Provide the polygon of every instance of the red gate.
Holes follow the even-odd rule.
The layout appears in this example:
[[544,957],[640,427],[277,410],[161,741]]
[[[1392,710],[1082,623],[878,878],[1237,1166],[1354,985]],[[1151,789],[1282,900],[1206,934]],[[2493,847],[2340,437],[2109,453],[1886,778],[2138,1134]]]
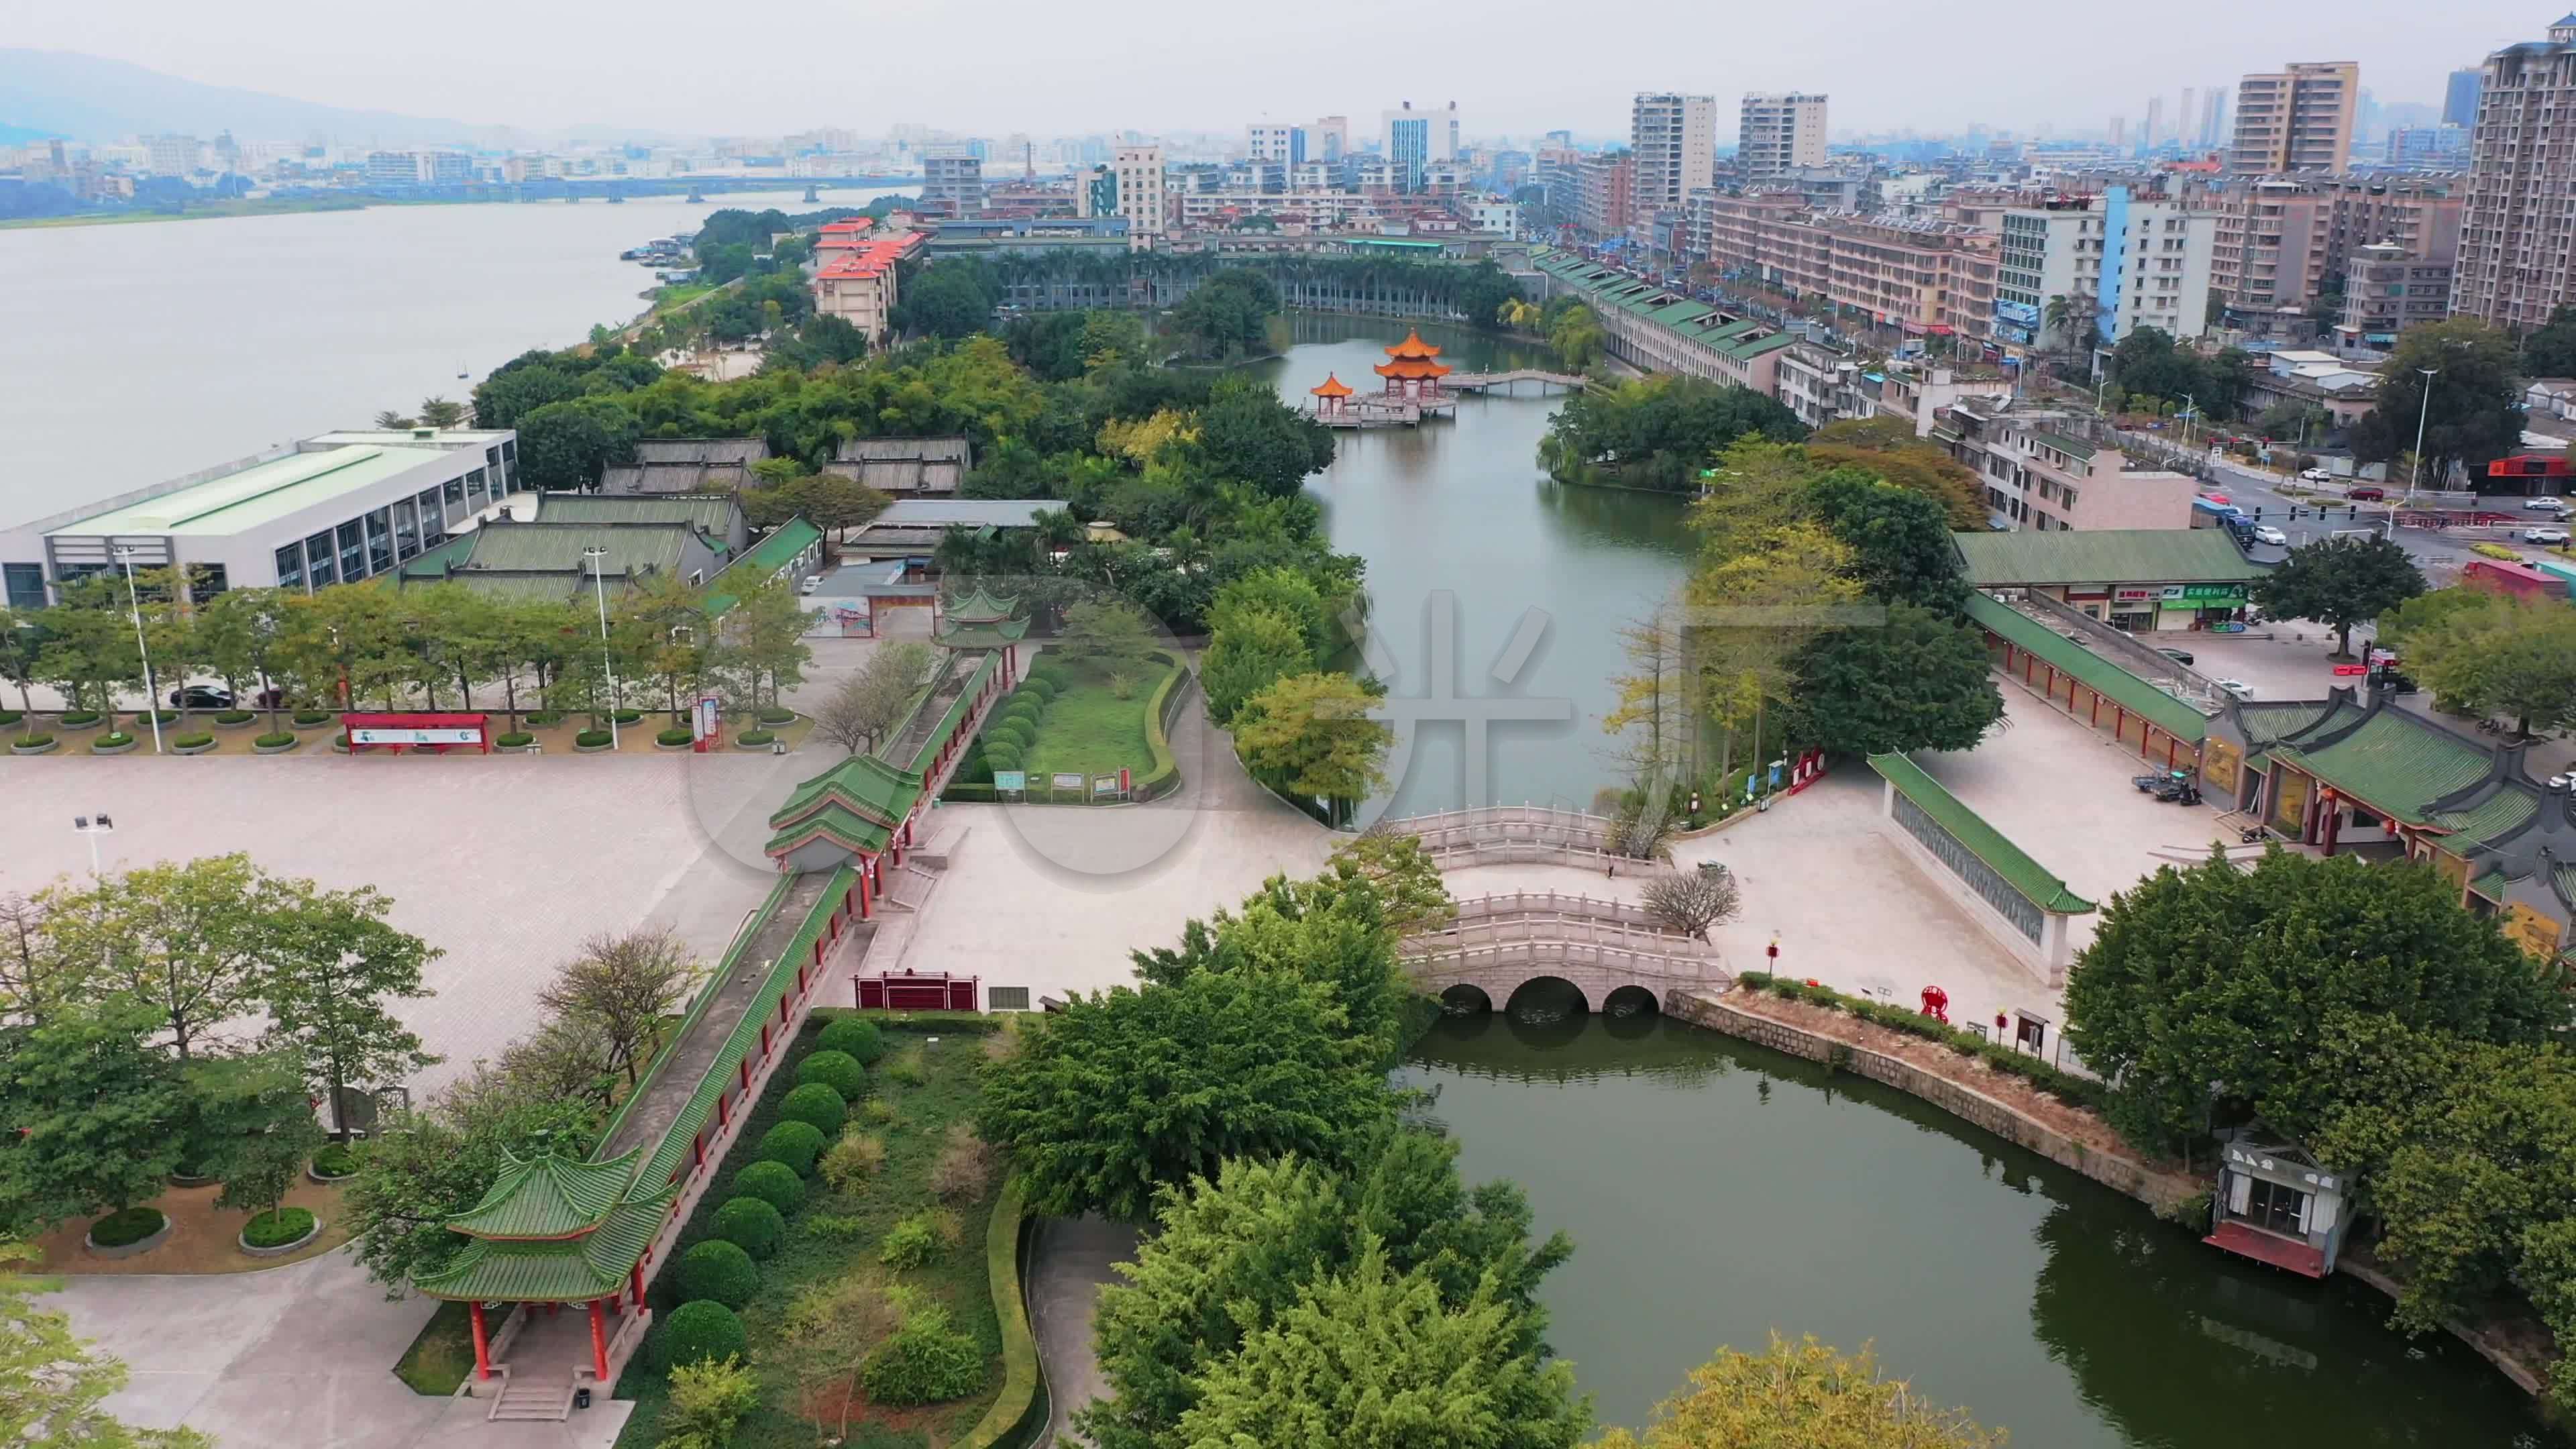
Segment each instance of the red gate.
[[906,971],[856,978],[856,1004],[862,1009],[979,1011],[979,977]]

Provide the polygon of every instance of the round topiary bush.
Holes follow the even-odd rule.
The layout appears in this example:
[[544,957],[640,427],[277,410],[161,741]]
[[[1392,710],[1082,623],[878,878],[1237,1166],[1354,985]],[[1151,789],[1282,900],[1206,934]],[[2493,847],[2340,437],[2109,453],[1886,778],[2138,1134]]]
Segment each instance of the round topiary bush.
[[163,1213],[150,1206],[134,1206],[102,1217],[92,1224],[88,1234],[90,1244],[98,1248],[118,1248],[140,1242],[161,1231],[167,1221]]
[[292,714],[292,723],[299,727],[317,727],[331,722],[334,716],[326,711],[300,710]]
[[786,1226],[780,1210],[760,1197],[740,1196],[728,1200],[718,1209],[713,1222],[714,1233],[720,1238],[739,1247],[753,1259],[766,1259],[774,1255],[784,1237]]
[[825,1134],[810,1122],[792,1120],[779,1122],[765,1133],[758,1144],[758,1157],[763,1160],[784,1164],[801,1178],[810,1177],[827,1140]]
[[711,1300],[737,1310],[748,1303],[759,1287],[758,1269],[742,1246],[723,1239],[711,1239],[697,1243],[682,1255],[677,1266],[680,1292],[688,1300]]
[[98,723],[102,717],[99,712],[87,710],[69,710],[61,714],[60,720],[63,725],[73,727],[92,725]]
[[661,730],[656,735],[656,742],[659,746],[673,748],[690,745],[695,742],[695,734],[692,729],[684,727],[674,727]]
[[776,725],[790,723],[796,718],[795,711],[781,706],[773,705],[763,707],[756,712],[756,718],[763,724]]
[[166,725],[177,723],[181,716],[177,710],[161,709],[163,710],[136,710],[133,716],[135,724],[147,726],[155,722]]
[[836,1017],[823,1026],[817,1038],[818,1051],[846,1054],[865,1066],[877,1060],[885,1050],[882,1034],[874,1022],[858,1017]]
[[585,729],[575,735],[575,747],[580,748],[605,748],[612,744],[614,737],[611,731],[603,729]]
[[522,748],[534,742],[534,735],[525,731],[503,733],[494,740],[495,746],[503,749]]
[[832,1087],[819,1082],[809,1082],[790,1091],[780,1104],[780,1117],[786,1121],[799,1121],[811,1124],[827,1138],[838,1133],[846,1121],[847,1099]]
[[1010,771],[1019,769],[1024,759],[1022,751],[1015,745],[1005,742],[997,742],[987,747],[984,752],[984,759],[988,768],[993,770]]
[[1006,720],[989,731],[986,737],[987,743],[1008,743],[1024,753],[1035,736],[1035,727],[1023,719]]
[[828,1050],[819,1050],[807,1056],[799,1065],[796,1079],[801,1084],[820,1083],[830,1088],[846,1102],[867,1095],[865,1067],[854,1057],[846,1053]]
[[92,747],[93,752],[114,752],[130,749],[136,742],[136,736],[122,731],[110,731],[93,742]]
[[173,749],[189,749],[207,747],[215,744],[214,736],[210,733],[194,733],[174,738],[171,742]]
[[736,744],[745,747],[766,747],[777,738],[773,731],[763,728],[756,728],[742,733],[736,736]]
[[311,1210],[299,1207],[284,1207],[254,1215],[241,1230],[240,1239],[251,1248],[274,1248],[297,1242],[313,1232],[316,1221]]
[[545,710],[532,712],[525,716],[525,722],[528,726],[539,728],[553,726],[562,723],[563,715],[560,711]]
[[254,749],[262,749],[272,751],[280,751],[292,746],[297,742],[297,737],[291,731],[261,734],[253,739]]
[[235,709],[217,712],[213,717],[216,724],[234,726],[248,723],[256,717],[251,711]]
[[[740,1169],[733,1178],[733,1191],[739,1195],[747,1195],[764,1201],[781,1214],[795,1210],[801,1203],[805,1194],[804,1182],[792,1163],[765,1157]],[[766,1147],[770,1139],[765,1137],[761,1146]]]
[[1033,722],[1045,707],[1044,701],[1027,694],[1015,694],[1004,704],[999,712],[1004,719],[1027,719]]
[[1026,692],[1035,696],[1043,703],[1049,703],[1062,692],[1062,685],[1058,677],[1042,676],[1029,679],[1020,688]]
[[313,1174],[325,1178],[344,1178],[355,1174],[360,1166],[356,1153],[346,1144],[330,1143],[315,1152],[310,1164]]
[[664,1319],[654,1357],[663,1369],[745,1355],[748,1337],[738,1316],[722,1303],[701,1300],[682,1303]]
[[641,711],[630,709],[619,709],[611,711],[611,717],[618,726],[627,726],[639,723],[643,717]]

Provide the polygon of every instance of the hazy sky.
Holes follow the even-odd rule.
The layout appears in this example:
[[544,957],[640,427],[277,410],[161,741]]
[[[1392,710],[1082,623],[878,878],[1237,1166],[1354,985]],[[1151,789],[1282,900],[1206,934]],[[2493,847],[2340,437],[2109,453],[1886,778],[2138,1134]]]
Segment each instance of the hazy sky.
[[1833,129],[2102,127],[2114,113],[2140,124],[2149,92],[2173,94],[2295,59],[2354,60],[2380,101],[2439,101],[2443,75],[2513,41],[2540,38],[2557,14],[2548,0],[2170,0],[2148,7],[2004,0],[1958,7],[1894,0],[1764,3],[1644,0],[1612,5],[1539,0],[1312,5],[1194,0],[976,0],[969,4],[831,0],[784,6],[679,0],[445,0],[429,8],[333,0],[138,0],[74,6],[0,0],[7,43],[108,55],[197,80],[335,104],[541,128],[593,123],[704,133],[770,134],[829,125],[876,131],[902,120],[980,134],[1235,128],[1256,117],[1294,120],[1341,112],[1361,130],[1396,103],[1459,101],[1469,133],[1624,132],[1630,93],[1666,87],[1730,97],[1747,89],[1819,89],[1831,94]]

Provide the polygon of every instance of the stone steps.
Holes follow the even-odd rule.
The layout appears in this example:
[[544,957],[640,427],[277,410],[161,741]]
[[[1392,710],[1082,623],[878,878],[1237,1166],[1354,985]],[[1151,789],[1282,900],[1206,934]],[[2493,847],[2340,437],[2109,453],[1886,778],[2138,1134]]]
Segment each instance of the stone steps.
[[568,1418],[574,1391],[569,1381],[542,1383],[507,1383],[487,1414],[487,1421],[562,1421]]

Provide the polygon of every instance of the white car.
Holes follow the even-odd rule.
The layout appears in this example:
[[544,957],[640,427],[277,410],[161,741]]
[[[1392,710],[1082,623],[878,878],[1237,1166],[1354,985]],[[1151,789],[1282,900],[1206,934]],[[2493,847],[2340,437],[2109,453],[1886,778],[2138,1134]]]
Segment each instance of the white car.
[[2568,544],[2570,537],[2568,531],[2560,528],[2537,527],[2523,530],[2521,537],[2527,543],[2555,546]]
[[821,575],[809,575],[804,578],[800,587],[800,592],[805,595],[812,595],[818,592],[823,580]]
[[2327,470],[2323,468],[2311,468],[2302,471],[2299,476],[2302,481],[2314,483],[2323,483],[2333,481],[2333,475]]
[[2214,682],[2216,687],[2242,700],[2252,700],[2255,696],[2255,690],[2249,685],[2236,679],[2219,679]]
[[2571,512],[2571,507],[2563,498],[2545,496],[2526,499],[2521,506],[2526,511],[2548,512],[2563,516]]
[[2252,535],[2258,541],[2265,544],[2279,546],[2286,546],[2288,542],[2286,535],[2281,529],[2267,525],[2257,525],[2252,530]]

